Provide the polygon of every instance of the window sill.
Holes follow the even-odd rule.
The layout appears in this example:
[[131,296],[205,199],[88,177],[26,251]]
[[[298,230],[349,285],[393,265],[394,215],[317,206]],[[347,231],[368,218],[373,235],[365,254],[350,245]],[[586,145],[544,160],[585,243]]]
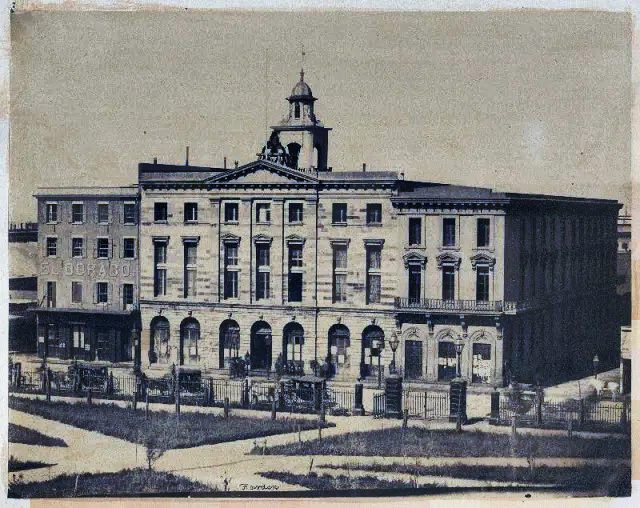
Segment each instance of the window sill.
[[492,245],[488,245],[486,246],[477,246],[472,249],[475,253],[475,251],[480,251],[495,252],[495,247]]
[[98,225],[106,226],[110,225],[110,222],[106,222],[102,221],[103,222],[97,222]]
[[332,226],[340,227],[344,227],[348,225],[348,223],[346,222],[332,222]]
[[460,250],[460,246],[458,245],[450,246],[446,246],[442,245],[438,248],[441,250],[448,251],[458,251]]
[[287,225],[292,226],[301,226],[305,224],[301,221],[294,221],[292,222],[287,222]]
[[223,223],[223,224],[228,225],[239,225],[239,221],[237,220],[225,220]]
[[256,221],[256,225],[270,226],[271,224],[271,222],[269,221]]
[[154,220],[153,223],[156,224],[168,224],[168,220]]
[[408,245],[403,248],[406,250],[426,250],[426,245],[420,244],[416,244],[418,245]]
[[46,224],[49,225],[57,225],[58,223],[58,221],[47,221]]
[[128,226],[134,226],[138,224],[135,222],[124,222],[123,225]]
[[368,223],[367,221],[366,226],[369,227],[382,227],[383,225],[383,223],[379,222]]
[[75,225],[83,225],[84,223],[84,221],[74,221],[70,224]]

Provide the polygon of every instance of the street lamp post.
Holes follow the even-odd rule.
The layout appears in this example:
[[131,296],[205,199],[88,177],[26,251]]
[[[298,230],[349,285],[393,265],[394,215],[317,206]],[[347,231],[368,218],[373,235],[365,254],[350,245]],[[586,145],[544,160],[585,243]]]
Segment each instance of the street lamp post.
[[593,358],[593,362],[594,378],[597,379],[599,362],[600,362],[598,355],[596,354]]
[[458,339],[459,340],[456,340],[454,345],[456,354],[456,375],[457,379],[462,377],[461,372],[461,355],[464,347],[464,343],[462,340]]
[[396,374],[396,352],[399,345],[399,340],[397,336],[396,332],[393,332],[390,339],[389,343],[392,350],[393,356],[390,368],[390,373],[392,374]]

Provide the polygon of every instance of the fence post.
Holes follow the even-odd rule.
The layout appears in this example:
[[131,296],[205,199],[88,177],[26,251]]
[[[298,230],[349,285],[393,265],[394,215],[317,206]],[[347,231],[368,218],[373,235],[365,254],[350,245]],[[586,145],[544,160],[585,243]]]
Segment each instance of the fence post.
[[515,414],[511,416],[511,431],[513,437],[517,436],[517,418]]
[[536,407],[536,427],[542,427],[542,412],[543,396],[544,392],[540,386],[536,386],[536,395],[535,399]]
[[573,428],[572,430],[573,425],[573,421],[571,417],[569,416],[568,420],[567,425],[568,438],[572,438],[573,434]]
[[229,399],[230,398],[226,397],[224,399],[224,418],[227,419],[229,418]]
[[491,394],[491,406],[490,421],[489,419],[490,424],[496,425],[500,418],[500,393],[497,389],[497,387],[494,387],[494,391]]
[[107,384],[107,395],[113,395],[114,391],[114,381],[113,372],[110,372]]
[[363,384],[359,381],[355,384],[355,388],[354,399],[355,397],[354,406],[354,413],[357,415],[364,415],[365,412],[363,402]]
[[272,401],[271,415],[271,419],[274,420],[276,420],[276,402],[275,397]]
[[324,423],[326,419],[325,408],[324,399],[322,396],[320,403],[320,418],[319,416],[320,422]]
[[90,405],[92,404],[92,389],[90,386],[87,392],[87,404]]
[[428,416],[428,401],[427,392],[424,392],[424,400],[423,409],[424,419],[426,420]]
[[213,378],[208,378],[208,405],[214,405],[215,399],[214,389]]
[[585,406],[584,399],[580,399],[579,402],[579,422],[580,428],[584,428],[585,416]]
[[623,431],[623,432],[627,432],[628,423],[627,418],[628,401],[627,398],[623,398],[622,401],[622,409],[620,419],[620,424]]
[[48,366],[45,371],[45,383],[46,397],[46,401],[49,402],[51,401],[51,370]]
[[134,390],[132,396],[132,407],[134,411],[137,409],[137,387],[134,387]]
[[403,417],[402,428],[405,429],[408,427],[408,417],[409,419],[408,410],[407,408],[403,409]]
[[148,419],[149,417],[149,396],[147,391],[145,394],[145,418]]

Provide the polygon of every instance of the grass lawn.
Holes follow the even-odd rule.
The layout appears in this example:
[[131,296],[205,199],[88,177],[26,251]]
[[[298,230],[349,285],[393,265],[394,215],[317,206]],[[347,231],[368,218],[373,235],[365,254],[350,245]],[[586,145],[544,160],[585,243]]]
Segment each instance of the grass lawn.
[[327,491],[342,490],[365,489],[411,489],[416,487],[414,483],[402,480],[394,480],[390,481],[373,476],[367,476],[351,477],[344,475],[333,476],[325,474],[320,476],[314,472],[307,474],[296,474],[285,472],[268,471],[259,474],[264,477],[277,480],[294,485],[298,485],[313,490]]
[[150,471],[143,469],[134,469],[112,473],[65,475],[47,481],[26,483],[12,483],[9,487],[9,498],[43,498],[66,497],[93,497],[165,494],[183,495],[196,492],[213,492],[214,488],[170,473]]
[[589,465],[576,467],[518,466],[467,465],[462,463],[447,465],[431,465],[427,466],[404,464],[365,464],[349,463],[341,465],[328,464],[319,467],[326,469],[346,469],[358,471],[401,473],[409,474],[413,476],[439,476],[486,481],[494,481],[544,485],[553,485],[568,491],[596,492],[600,495],[609,497],[624,496],[631,496],[631,466],[595,466]]
[[52,464],[36,461],[22,461],[17,459],[13,456],[10,456],[8,463],[8,472],[14,472],[43,467],[51,466]]
[[430,430],[422,428],[411,427],[407,429],[394,428],[364,432],[355,432],[313,441],[299,442],[283,446],[269,448],[269,454],[292,455],[388,456],[433,457],[482,457],[486,456],[499,457],[577,457],[630,458],[630,439],[612,438],[588,438],[574,437],[570,439],[565,436],[534,436],[521,434],[514,439],[508,434],[495,434],[478,431],[469,431],[458,433],[453,430]]
[[29,428],[14,424],[9,423],[8,428],[8,441],[11,443],[17,443],[53,447],[66,447],[67,445],[64,440],[48,436]]
[[[146,418],[144,409],[135,410],[114,405],[59,402],[48,402],[39,400],[10,397],[9,408],[18,410],[86,429],[147,446],[152,442],[154,447],[160,447],[166,449],[181,448],[261,437],[297,431],[298,427],[302,430],[318,428],[318,421],[280,416],[274,421],[268,417],[262,418],[232,415],[227,419],[220,415],[191,412],[183,412],[180,416],[166,411],[150,412],[150,417]],[[334,426],[326,422],[323,426]]]

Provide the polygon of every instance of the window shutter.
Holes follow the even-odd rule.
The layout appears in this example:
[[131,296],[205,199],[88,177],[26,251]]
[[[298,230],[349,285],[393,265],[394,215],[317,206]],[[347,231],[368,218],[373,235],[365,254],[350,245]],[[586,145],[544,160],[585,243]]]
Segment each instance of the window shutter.
[[109,283],[107,283],[107,304],[111,304],[113,300],[112,299],[112,288],[113,284]]
[[112,259],[114,256],[114,250],[116,246],[114,241],[109,240],[110,245],[109,258],[110,259]]
[[82,257],[85,258],[87,257],[87,241],[88,241],[86,237],[82,237],[83,244],[82,245]]
[[96,259],[97,257],[97,242],[98,244],[97,238],[94,243],[93,250],[93,258]]
[[125,205],[124,202],[118,207],[118,211],[119,215],[118,220],[119,224],[124,224],[124,209]]
[[69,256],[69,258],[73,257],[73,238],[70,238],[68,242],[69,250],[68,258]]
[[96,304],[97,302],[98,283],[94,283],[93,299],[93,303]]
[[123,293],[124,293],[122,285],[119,285],[118,288],[118,301],[121,308],[124,309],[124,302]]
[[108,224],[110,224],[112,223],[114,214],[116,211],[115,207],[110,203],[107,204],[108,216]]
[[97,223],[98,221],[98,210],[97,212],[98,207],[97,203],[94,203],[92,209],[92,221],[93,223]]

